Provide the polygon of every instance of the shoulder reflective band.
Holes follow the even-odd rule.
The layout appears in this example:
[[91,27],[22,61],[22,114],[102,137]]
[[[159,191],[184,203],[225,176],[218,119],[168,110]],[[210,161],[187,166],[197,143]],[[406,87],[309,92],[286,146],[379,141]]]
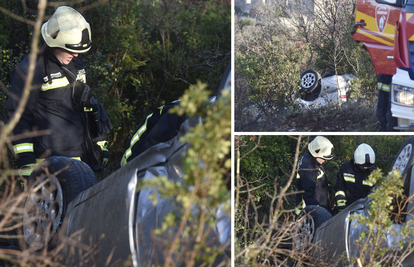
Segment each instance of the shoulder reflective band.
[[373,184],[367,180],[363,180],[363,185],[370,186],[371,186],[372,188]]
[[346,197],[345,192],[343,191],[338,191],[337,193],[336,191],[335,197],[341,195],[345,197]]
[[344,176],[345,181],[355,183],[355,178],[353,177]]
[[386,92],[390,92],[390,85],[381,83],[377,83],[378,89]]
[[50,90],[63,87],[69,84],[69,82],[67,78],[66,77],[62,77],[64,78],[54,79],[49,83],[46,83],[42,84],[41,90],[44,91]]
[[33,148],[33,144],[31,143],[21,143],[23,144],[18,144],[13,146],[14,151],[16,154],[28,152],[34,152]]

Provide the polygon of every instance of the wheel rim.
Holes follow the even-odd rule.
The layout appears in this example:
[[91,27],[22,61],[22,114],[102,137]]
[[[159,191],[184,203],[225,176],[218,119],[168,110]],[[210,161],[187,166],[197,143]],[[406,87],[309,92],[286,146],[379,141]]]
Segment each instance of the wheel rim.
[[302,81],[301,83],[302,87],[306,88],[307,89],[313,86],[316,82],[316,76],[312,73],[307,73],[302,77]]
[[30,195],[26,200],[24,211],[23,222],[24,223],[23,227],[24,237],[27,244],[36,250],[42,249],[52,238],[61,220],[63,209],[63,197],[61,185],[56,177],[52,175],[45,175],[36,181],[33,192],[30,193]]
[[398,155],[394,165],[395,169],[396,168],[399,170],[401,174],[403,173],[408,164],[412,154],[412,146],[411,144],[407,144],[402,150],[400,154]]
[[300,250],[304,250],[308,247],[312,240],[314,232],[314,221],[311,215],[310,214],[306,214],[298,220],[295,231],[295,242],[296,248]]

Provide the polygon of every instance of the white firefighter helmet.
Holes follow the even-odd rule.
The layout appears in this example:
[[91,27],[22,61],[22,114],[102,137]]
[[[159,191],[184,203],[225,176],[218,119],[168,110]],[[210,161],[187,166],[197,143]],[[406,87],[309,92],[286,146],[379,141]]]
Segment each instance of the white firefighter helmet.
[[329,160],[333,158],[333,144],[325,137],[321,136],[317,136],[313,141],[308,144],[308,148],[312,156],[316,158],[322,158],[326,160]]
[[375,153],[371,146],[367,144],[363,143],[358,146],[354,153],[354,160],[355,164],[359,165],[364,168],[372,168],[375,163]]
[[65,6],[60,6],[51,17],[48,21],[43,24],[41,30],[42,35],[46,43],[50,47],[58,47],[74,53],[83,53],[89,50],[92,42],[91,39],[91,31],[90,26],[81,14],[71,7]]

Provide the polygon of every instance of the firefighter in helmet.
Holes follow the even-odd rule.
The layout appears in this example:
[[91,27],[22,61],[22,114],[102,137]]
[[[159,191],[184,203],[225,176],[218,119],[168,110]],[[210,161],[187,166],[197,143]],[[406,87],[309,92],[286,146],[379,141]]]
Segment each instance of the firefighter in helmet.
[[342,164],[338,173],[336,183],[334,188],[335,192],[335,202],[337,206],[337,211],[341,211],[354,202],[359,199],[367,196],[374,185],[369,182],[368,177],[375,168],[375,153],[371,146],[364,143],[359,145],[355,151],[352,159],[348,162]]
[[325,137],[321,136],[317,136],[313,141],[308,144],[309,153],[305,154],[301,159],[298,166],[296,185],[297,190],[304,192],[296,194],[296,214],[298,215],[302,209],[309,205],[318,205],[330,210],[329,187],[329,180],[322,165],[324,162],[333,158],[333,144]]
[[[35,165],[47,157],[52,156],[62,156],[69,157],[84,161],[96,172],[100,171],[108,161],[109,155],[106,145],[106,136],[112,127],[104,109],[96,100],[86,82],[86,73],[81,54],[89,51],[92,43],[90,26],[81,14],[71,7],[63,6],[57,8],[55,12],[48,21],[43,24],[41,31],[44,42],[41,46],[37,55],[35,69],[29,98],[21,117],[13,131],[13,135],[19,135],[23,137],[12,142],[18,165],[22,170],[23,176],[29,176]],[[15,116],[25,87],[25,83],[29,72],[29,57],[27,56],[16,68],[12,76],[11,87],[7,104],[8,120]],[[34,135],[24,134],[35,130],[39,131],[48,130],[51,134],[41,135]]]

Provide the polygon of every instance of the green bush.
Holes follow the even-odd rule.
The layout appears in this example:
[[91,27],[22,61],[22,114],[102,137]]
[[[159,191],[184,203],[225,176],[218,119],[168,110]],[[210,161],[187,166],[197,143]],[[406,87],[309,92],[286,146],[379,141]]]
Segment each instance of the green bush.
[[261,109],[272,112],[277,112],[290,104],[292,100],[292,95],[298,88],[300,77],[300,68],[306,61],[306,57],[308,50],[306,46],[299,50],[294,42],[283,40],[273,37],[272,40],[264,40],[253,38],[249,39],[247,42],[240,46],[240,50],[236,55],[237,75],[246,78],[246,83],[249,93],[249,100],[255,101]]
[[88,70],[92,70],[92,78],[90,74],[88,81],[93,84],[93,88],[103,96],[101,100],[106,108],[115,128],[111,138],[111,146],[119,159],[125,147],[125,142],[131,135],[137,124],[156,108],[164,104],[179,99],[189,84],[196,84],[198,79],[208,84],[209,90],[215,94],[217,87],[225,68],[230,61],[231,41],[231,8],[225,4],[212,1],[201,2],[197,4],[187,4],[180,1],[143,3],[143,2],[132,1],[113,2],[88,12],[87,19],[91,24],[94,35],[94,45],[87,57]]

